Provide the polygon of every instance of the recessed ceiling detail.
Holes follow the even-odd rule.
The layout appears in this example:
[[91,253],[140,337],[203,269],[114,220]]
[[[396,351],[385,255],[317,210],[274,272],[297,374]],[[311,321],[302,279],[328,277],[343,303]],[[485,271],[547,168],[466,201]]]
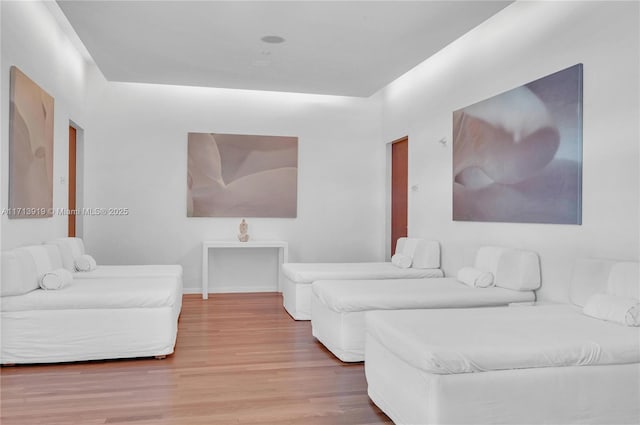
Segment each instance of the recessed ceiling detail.
[[[153,1],[86,1],[58,0],[59,6],[107,79],[111,81],[134,82],[326,94],[368,97],[508,5],[512,1]],[[270,43],[268,64],[261,52],[265,50],[265,43]]]

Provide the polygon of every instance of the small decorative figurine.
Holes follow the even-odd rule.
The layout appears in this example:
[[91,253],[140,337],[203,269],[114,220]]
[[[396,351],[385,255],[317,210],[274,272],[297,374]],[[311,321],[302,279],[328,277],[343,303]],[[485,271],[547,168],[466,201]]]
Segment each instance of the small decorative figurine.
[[243,242],[247,242],[249,239],[249,234],[247,233],[248,229],[248,225],[245,220],[243,218],[239,226],[240,235],[239,233],[238,237],[239,241]]

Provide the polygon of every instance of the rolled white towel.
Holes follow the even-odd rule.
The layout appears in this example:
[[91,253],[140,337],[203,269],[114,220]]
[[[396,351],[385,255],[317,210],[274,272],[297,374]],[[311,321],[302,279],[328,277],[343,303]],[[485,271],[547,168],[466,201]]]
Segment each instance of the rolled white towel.
[[599,319],[614,322],[628,326],[640,326],[640,301],[632,298],[625,298],[602,293],[596,293],[587,300],[583,309],[583,314]]
[[64,268],[60,268],[45,273],[40,280],[39,284],[42,289],[49,290],[56,290],[61,289],[69,284],[73,281],[73,277],[71,272]]
[[458,271],[457,280],[471,287],[475,287],[484,288],[490,287],[494,285],[494,277],[492,273],[484,271],[471,267],[464,267]]
[[95,259],[91,255],[85,254],[76,258],[74,262],[75,264],[75,269],[80,272],[85,272],[95,270],[97,266]]
[[401,268],[407,268],[411,267],[412,262],[412,258],[406,255],[399,253],[397,253],[392,256],[391,261],[394,266]]

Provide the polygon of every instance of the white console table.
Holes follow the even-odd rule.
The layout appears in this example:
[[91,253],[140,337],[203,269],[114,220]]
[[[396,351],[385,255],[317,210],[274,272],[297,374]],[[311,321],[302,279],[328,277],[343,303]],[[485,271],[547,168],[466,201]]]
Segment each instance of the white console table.
[[242,248],[274,248],[278,249],[278,259],[279,263],[278,270],[278,290],[280,290],[281,284],[281,264],[288,262],[288,243],[285,241],[250,241],[246,242],[234,241],[203,241],[202,264],[202,295],[203,299],[208,299],[208,292],[209,284],[208,280],[209,272],[209,250],[217,248],[219,249]]

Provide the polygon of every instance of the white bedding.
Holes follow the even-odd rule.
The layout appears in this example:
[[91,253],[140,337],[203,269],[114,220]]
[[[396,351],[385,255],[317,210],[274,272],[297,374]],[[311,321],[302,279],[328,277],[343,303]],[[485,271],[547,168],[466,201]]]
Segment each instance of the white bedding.
[[286,263],[282,265],[282,270],[285,276],[294,282],[299,283],[309,283],[319,280],[346,279],[385,279],[408,278],[420,278],[443,277],[443,272],[440,268],[430,269],[406,268],[400,268],[389,262],[372,262],[368,263]]
[[283,276],[282,283],[283,304],[287,312],[296,320],[310,320],[311,316],[312,282],[317,280],[346,279],[359,280],[405,278],[426,278],[431,277],[440,278],[444,275],[441,269],[433,269],[399,268],[389,263],[284,263],[282,267]]
[[74,271],[74,278],[92,279],[93,278],[117,278],[140,277],[161,277],[163,276],[182,277],[182,266],[178,265],[98,265],[95,270],[84,272]]
[[533,291],[516,291],[497,287],[483,288],[473,288],[461,283],[454,278],[443,278],[439,279],[410,279],[346,281],[340,280],[317,281],[312,284],[312,290],[315,296],[330,309],[339,312],[425,308],[450,308],[476,306],[486,306],[505,305],[512,302],[523,302],[535,300],[535,295]]
[[[463,424],[480,423],[503,424],[640,424],[640,330],[584,316],[579,306],[557,304],[528,307],[509,307],[476,309],[381,311],[366,312],[365,374],[370,398],[397,424]],[[588,259],[576,262],[571,284],[572,300],[581,306],[593,293],[603,291],[612,262]]]
[[92,309],[116,309],[170,307],[179,306],[181,302],[182,290],[175,277],[138,278],[125,279],[81,279],[75,278],[72,283],[62,289],[49,291],[38,289],[23,295],[0,297],[0,304],[2,312],[39,310]]
[[177,333],[177,318],[180,310],[178,306],[153,308],[119,308],[115,314],[113,309],[107,309],[3,311],[0,325],[2,330],[2,343],[0,353],[0,364],[44,363],[142,357],[168,355],[174,351]]
[[489,424],[520,425],[543,424],[609,424],[636,424],[640,422],[640,364],[577,366],[501,370],[478,373],[446,374],[432,374],[416,368],[404,361],[373,338],[367,338],[365,370],[369,397],[398,425]]
[[[70,283],[55,290],[53,284],[49,290],[39,289],[40,277],[64,266],[58,245],[44,244],[19,248],[2,254],[2,296],[0,300],[0,333],[2,340],[0,347],[0,363],[4,364],[60,362],[135,357],[160,356],[173,353],[177,332],[177,320],[182,306],[182,266],[105,266],[94,273],[76,273]],[[68,238],[81,254],[82,242],[74,238]],[[69,248],[69,260],[73,259]]]
[[533,301],[535,297],[534,291],[516,291],[497,287],[485,288],[471,288],[452,278],[426,279],[343,281],[315,281],[312,286],[313,292],[311,310],[312,334],[343,362],[356,362],[364,360],[365,337],[365,312],[375,310],[429,309],[498,306],[505,306],[510,303]]
[[623,326],[585,316],[578,307],[566,305],[550,305],[544,306],[517,308],[381,311],[368,312],[366,318],[367,337],[375,339],[400,358],[417,369],[434,374],[453,374],[514,369],[595,365],[632,364],[640,362],[640,328]]

